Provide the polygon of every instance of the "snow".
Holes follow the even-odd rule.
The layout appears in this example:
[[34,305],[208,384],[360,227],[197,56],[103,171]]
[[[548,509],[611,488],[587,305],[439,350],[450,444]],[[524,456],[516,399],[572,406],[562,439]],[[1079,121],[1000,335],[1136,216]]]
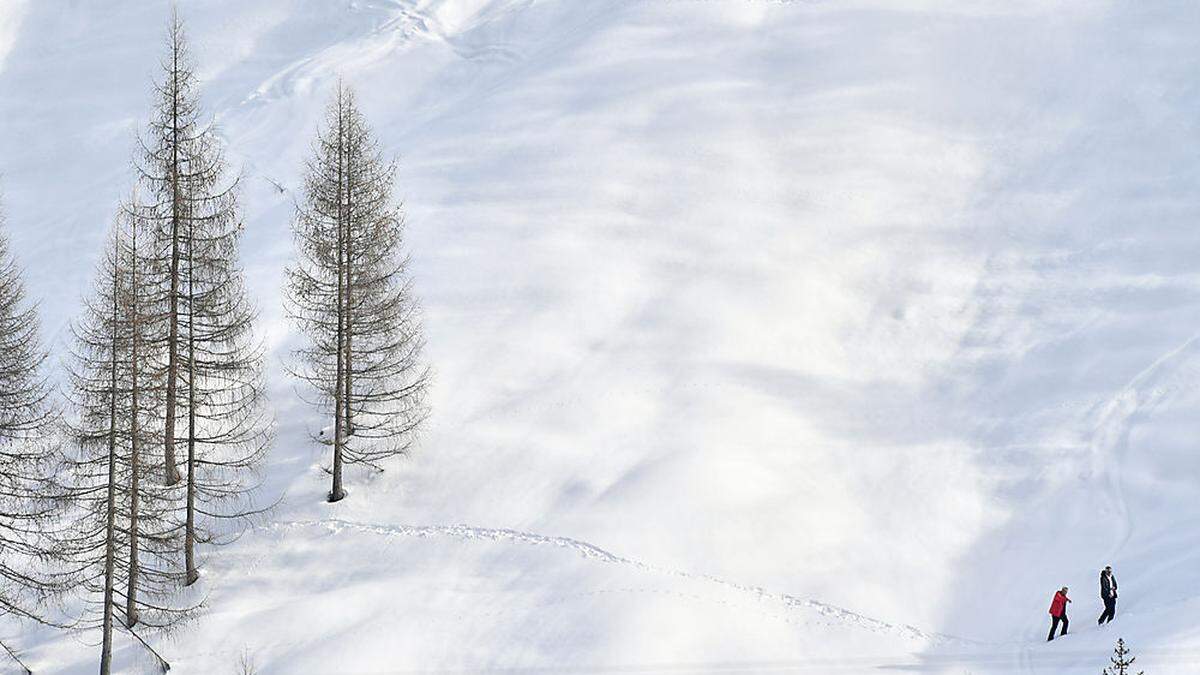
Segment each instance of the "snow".
[[25,3],[21,0],[8,0],[4,5],[0,5],[0,68],[2,68],[6,57],[11,50],[25,10]]
[[[1097,673],[1120,635],[1150,674],[1193,672],[1200,657],[1200,526],[1197,521],[1200,354],[1197,116],[1200,7],[1190,3],[646,2],[182,0],[204,84],[204,99],[244,176],[245,261],[272,359],[272,393],[281,428],[264,500],[282,500],[261,526],[204,561],[208,613],[173,636],[151,639],[179,673],[231,672],[244,653],[265,673],[478,669],[876,672]],[[279,301],[292,201],[324,101],[338,75],[350,82],[389,152],[396,154],[435,379],[432,422],[419,453],[378,476],[351,472],[347,500],[326,505],[326,449],[311,438],[328,420],[300,403],[280,363],[294,344]],[[168,4],[0,2],[0,170],[9,224],[50,341],[60,355],[117,200],[129,189],[133,134],[147,113]],[[0,633],[43,672],[92,672],[96,639],[7,624]],[[1099,629],[1098,570],[1112,563],[1122,588],[1116,623]],[[1072,635],[1045,645],[1051,594],[1070,585]],[[148,667],[139,648],[118,637],[118,660],[132,672]]]

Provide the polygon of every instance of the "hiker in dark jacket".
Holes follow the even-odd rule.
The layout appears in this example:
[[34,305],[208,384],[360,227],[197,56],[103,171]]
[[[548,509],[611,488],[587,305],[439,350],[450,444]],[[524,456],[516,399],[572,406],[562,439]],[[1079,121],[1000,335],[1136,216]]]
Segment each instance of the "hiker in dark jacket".
[[1064,586],[1060,591],[1056,592],[1049,610],[1052,620],[1048,641],[1052,641],[1055,637],[1055,633],[1061,621],[1062,628],[1060,636],[1067,634],[1069,621],[1068,620],[1066,610],[1067,603],[1071,602],[1067,595],[1068,588]]
[[1107,566],[1100,572],[1100,596],[1104,604],[1104,611],[1100,616],[1097,624],[1102,625],[1107,621],[1114,620],[1117,595],[1117,582],[1113,574],[1111,566]]

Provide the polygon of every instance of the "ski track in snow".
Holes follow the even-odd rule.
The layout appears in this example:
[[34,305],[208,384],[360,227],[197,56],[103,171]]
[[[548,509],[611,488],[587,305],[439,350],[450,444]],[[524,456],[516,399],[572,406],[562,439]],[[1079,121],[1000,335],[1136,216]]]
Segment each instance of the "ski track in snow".
[[1130,433],[1138,416],[1152,409],[1186,383],[1194,387],[1194,379],[1185,367],[1190,353],[1200,340],[1200,334],[1196,334],[1175,348],[1162,355],[1131,379],[1129,383],[1109,399],[1100,412],[1090,444],[1097,473],[1106,476],[1110,495],[1121,524],[1120,533],[1108,557],[1112,557],[1122,550],[1133,534],[1134,529],[1122,483],[1120,466],[1128,450]]
[[433,18],[418,7],[393,1],[362,8],[379,16],[379,23],[354,37],[336,42],[288,65],[262,82],[239,105],[259,105],[285,98],[295,93],[311,89],[311,83],[337,72],[350,56],[362,63],[380,62],[392,53],[422,42],[441,44],[464,61],[510,65],[521,62],[523,54],[510,43],[471,44],[460,36],[475,24],[462,27],[452,35]]
[[543,535],[511,529],[475,527],[463,524],[449,525],[381,525],[336,519],[287,521],[272,523],[267,529],[325,528],[335,533],[344,529],[387,536],[423,538],[437,536],[468,540],[508,541],[534,546],[549,546],[570,549],[584,558],[608,564],[627,566],[655,574],[705,582],[743,593],[760,602],[777,603],[790,610],[810,610],[841,624],[851,624],[873,632],[885,633],[933,645],[979,645],[983,643],[955,636],[925,631],[909,625],[895,625],[823,602],[770,591],[758,586],[731,581],[711,575],[661,567],[619,555],[584,541],[568,537]]

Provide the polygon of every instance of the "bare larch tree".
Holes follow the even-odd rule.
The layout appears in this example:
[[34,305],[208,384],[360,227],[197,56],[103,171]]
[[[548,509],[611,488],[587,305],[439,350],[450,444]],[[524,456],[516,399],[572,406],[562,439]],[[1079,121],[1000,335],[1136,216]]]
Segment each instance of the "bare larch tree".
[[197,543],[220,543],[236,536],[249,517],[260,511],[252,501],[259,483],[258,469],[273,437],[273,421],[267,409],[263,381],[263,348],[253,334],[255,311],[247,299],[237,253],[242,231],[236,196],[238,179],[229,177],[221,147],[211,124],[202,120],[194,75],[180,18],[174,14],[169,28],[162,80],[157,84],[155,111],[144,138],[138,172],[145,203],[137,205],[138,217],[151,224],[155,248],[149,267],[164,312],[154,319],[163,323],[162,368],[165,383],[163,448],[166,483],[179,481],[178,456],[184,453],[187,470],[183,511],[185,572],[188,585],[199,577],[196,551]]
[[298,260],[288,269],[288,312],[310,341],[297,351],[294,372],[317,392],[313,404],[332,413],[332,484],[329,501],[343,499],[343,464],[359,463],[382,471],[381,461],[409,451],[428,412],[425,397],[430,375],[421,358],[423,344],[418,305],[413,294],[403,240],[404,222],[400,207],[392,198],[396,164],[385,161],[350,90],[339,82],[308,163],[303,202],[298,204],[293,229]]
[[[0,615],[58,625],[62,622],[50,609],[50,601],[69,588],[70,579],[54,563],[54,548],[48,535],[58,518],[51,477],[56,453],[55,425],[58,412],[50,397],[51,387],[46,376],[47,353],[41,345],[36,307],[28,300],[18,265],[10,250],[3,214],[0,210]],[[16,654],[6,645],[0,643],[16,659]]]
[[147,212],[144,216],[154,224],[167,281],[166,296],[166,377],[164,439],[164,468],[167,484],[173,484],[182,479],[177,460],[178,395],[180,375],[181,310],[180,306],[183,248],[189,222],[223,210],[229,196],[218,188],[217,181],[221,176],[220,157],[211,153],[215,148],[207,127],[201,121],[194,73],[190,66],[184,29],[178,14],[173,11],[167,39],[167,56],[162,62],[163,80],[155,83],[156,97],[154,114],[145,137],[141,139],[142,151],[140,160],[135,165],[150,205],[138,205]]
[[162,323],[152,319],[162,314],[161,301],[150,284],[146,225],[137,219],[134,207],[123,208],[99,266],[93,294],[85,300],[83,317],[72,326],[73,343],[68,396],[72,411],[67,426],[71,442],[64,458],[64,495],[72,526],[60,535],[60,552],[71,563],[86,604],[80,626],[102,628],[101,674],[110,671],[115,612],[121,611],[123,628],[135,636],[134,627],[168,628],[189,616],[195,607],[181,602],[179,593],[185,579],[178,562],[181,530],[175,517],[181,490],[154,479],[162,472],[162,414],[165,385],[162,372],[155,367]]

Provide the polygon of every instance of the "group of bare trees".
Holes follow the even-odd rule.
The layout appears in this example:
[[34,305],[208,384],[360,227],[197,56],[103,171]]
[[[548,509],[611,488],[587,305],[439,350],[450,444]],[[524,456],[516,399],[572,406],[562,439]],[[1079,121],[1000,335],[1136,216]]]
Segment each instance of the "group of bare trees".
[[214,128],[202,119],[182,25],[177,18],[171,24],[151,121],[139,141],[134,192],[119,208],[82,318],[74,325],[63,477],[60,487],[62,501],[72,510],[71,526],[58,533],[55,552],[78,577],[89,608],[80,621],[103,629],[101,672],[108,672],[114,626],[166,628],[189,616],[198,604],[183,588],[198,581],[197,543],[216,543],[237,533],[261,508],[253,502],[262,462],[274,432],[263,385],[263,348],[253,335],[254,310],[246,295],[237,256],[242,227],[236,199],[237,179],[229,175]]
[[[133,191],[117,210],[82,315],[73,325],[63,410],[46,373],[47,352],[39,345],[35,307],[27,300],[16,265],[0,230],[0,611],[50,624],[101,630],[101,674],[110,672],[114,632],[121,629],[139,639],[134,627],[168,628],[193,615],[201,598],[189,589],[200,577],[199,545],[224,543],[237,536],[265,507],[256,497],[274,427],[263,383],[265,349],[254,333],[255,310],[247,295],[237,255],[242,232],[237,177],[230,174],[214,126],[203,118],[182,24],[173,16],[150,122],[138,140]],[[296,352],[292,371],[315,393],[311,401],[332,424],[322,432],[332,447],[330,502],[343,499],[345,466],[357,464],[378,471],[385,459],[409,450],[427,413],[425,395],[429,374],[421,359],[422,337],[404,252],[402,214],[392,195],[395,165],[385,160],[349,90],[339,83],[315,144],[293,226],[298,260],[287,270],[287,308],[308,342]],[[52,601],[77,596],[75,604]]]
[[162,279],[144,264],[153,245],[146,226],[125,206],[116,219],[82,318],[74,325],[68,396],[71,412],[64,423],[67,429],[61,490],[69,512],[68,525],[54,534],[55,551],[76,578],[85,605],[78,620],[81,627],[102,627],[101,673],[109,672],[114,626],[122,626],[131,632],[136,625],[169,626],[193,608],[177,598],[186,573],[178,563],[181,536],[178,517],[179,490],[154,474],[164,452],[161,420],[165,390],[165,374],[159,362],[162,304],[154,288]]

